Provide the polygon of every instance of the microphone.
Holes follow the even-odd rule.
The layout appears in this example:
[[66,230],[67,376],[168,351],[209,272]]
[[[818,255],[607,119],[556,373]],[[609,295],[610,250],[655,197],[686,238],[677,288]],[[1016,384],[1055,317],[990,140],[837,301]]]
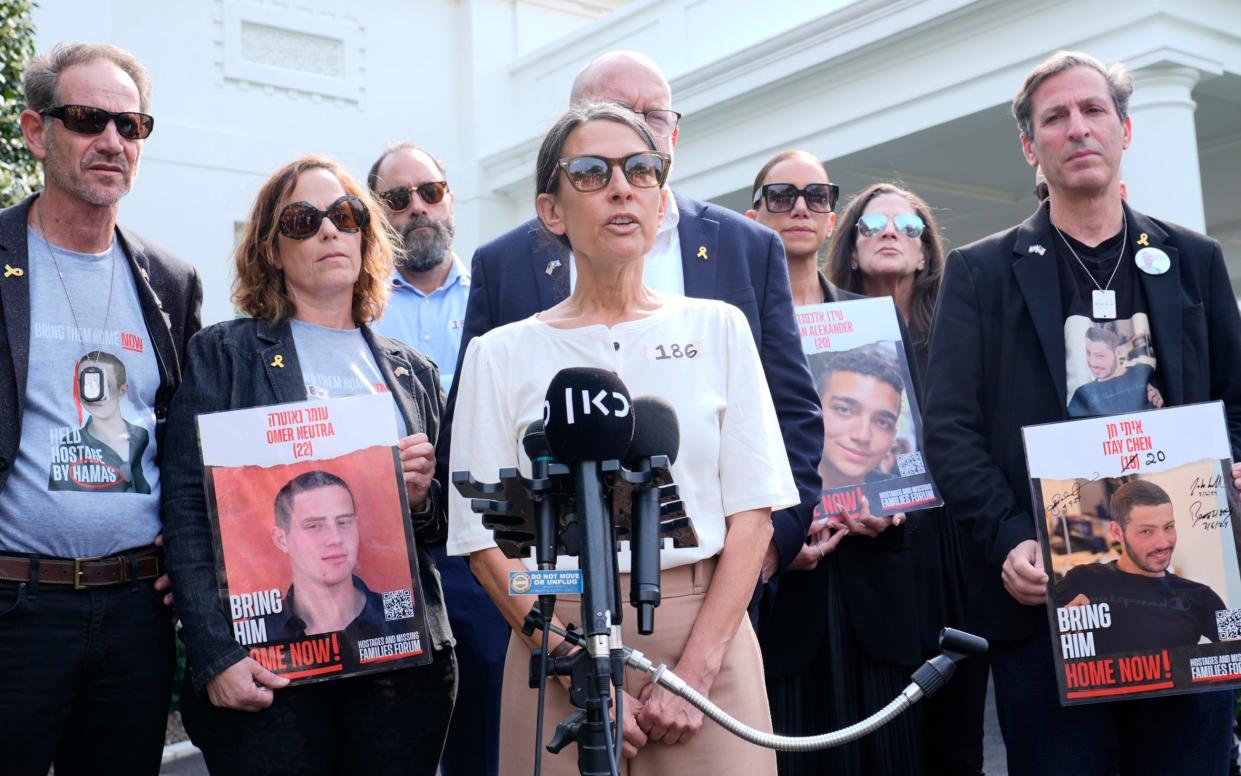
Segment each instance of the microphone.
[[[653,481],[650,487],[635,487],[632,493],[633,530],[631,536],[631,578],[629,601],[637,609],[639,634],[652,634],[654,626],[654,609],[660,605],[661,491]],[[675,410],[665,399],[651,396],[641,396],[633,400],[635,428],[625,466],[635,472],[651,472],[653,456],[667,456],[669,466],[675,460],[679,449],[679,426]]]
[[[534,498],[536,550],[536,560],[540,569],[554,569],[557,555],[557,532],[559,521],[558,507],[549,493]],[[554,460],[541,420],[535,420],[528,425],[522,440],[523,447],[532,465],[532,480],[536,481],[548,479],[550,465]]]
[[543,426],[550,449],[556,460],[569,464],[591,461],[618,460],[624,457],[631,444],[634,428],[634,416],[628,390],[616,374],[599,368],[575,367],[560,370],[552,379],[545,396]]
[[619,619],[613,582],[615,565],[612,521],[600,475],[600,463],[606,461],[618,462],[630,448],[634,427],[634,413],[627,388],[615,373],[596,368],[575,367],[561,370],[551,380],[545,397],[543,425],[551,451],[557,460],[570,466],[575,478],[575,515],[582,538],[580,555],[583,574],[582,612],[584,633],[592,643],[592,654],[606,656],[607,641],[614,619]]

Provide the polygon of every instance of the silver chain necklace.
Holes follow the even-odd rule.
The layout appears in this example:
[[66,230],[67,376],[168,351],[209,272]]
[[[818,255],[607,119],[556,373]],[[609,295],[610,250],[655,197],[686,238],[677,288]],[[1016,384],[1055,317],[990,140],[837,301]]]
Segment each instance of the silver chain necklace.
[[[76,315],[63,273],[57,259],[57,247],[49,241],[43,215],[43,203],[41,200],[37,205],[38,209],[36,213],[41,233],[40,237],[45,244],[52,259],[57,273],[79,337],[83,336],[83,330]],[[116,257],[115,250],[111,250],[111,266],[109,287],[102,330],[106,331],[110,317],[112,296],[115,279]]]
[[1115,291],[1110,290],[1110,286],[1116,275],[1127,247],[1127,218],[1124,218],[1122,244],[1116,259],[1115,265],[1106,285],[1101,286],[1060,230],[1052,223],[1053,228],[1096,288],[1092,293],[1092,317],[1096,319],[1112,320],[1116,318],[1117,312]]

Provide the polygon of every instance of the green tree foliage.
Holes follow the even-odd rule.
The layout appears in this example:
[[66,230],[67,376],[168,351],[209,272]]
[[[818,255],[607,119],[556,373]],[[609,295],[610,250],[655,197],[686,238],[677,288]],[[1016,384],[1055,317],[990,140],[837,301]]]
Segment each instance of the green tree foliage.
[[19,116],[23,109],[22,76],[34,52],[34,29],[31,13],[34,3],[30,0],[0,0],[0,207],[6,207],[16,203],[41,185],[41,179],[36,161],[28,151],[19,126]]

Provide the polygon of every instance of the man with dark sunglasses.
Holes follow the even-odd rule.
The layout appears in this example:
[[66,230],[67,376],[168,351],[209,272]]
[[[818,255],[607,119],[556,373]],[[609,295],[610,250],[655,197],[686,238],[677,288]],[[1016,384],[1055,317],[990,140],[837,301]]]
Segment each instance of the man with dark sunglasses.
[[[1218,241],[1141,213],[1126,204],[1120,174],[1122,157],[1133,135],[1128,106],[1134,82],[1123,64],[1107,68],[1087,54],[1061,51],[1030,71],[1012,104],[1026,161],[1044,173],[1050,196],[1024,223],[949,253],[931,336],[926,384],[925,438],[928,460],[951,514],[967,524],[983,575],[971,584],[970,616],[988,639],[997,708],[1011,776],[1103,774],[1117,753],[1121,774],[1227,774],[1234,723],[1234,693],[1228,690],[1061,708],[1046,603],[1050,573],[1038,544],[1021,433],[1023,426],[1147,409],[1157,394],[1165,406],[1219,400],[1225,407],[1234,460],[1241,454],[1241,319]],[[1069,376],[1087,371],[1080,343],[1083,329],[1121,327],[1145,343],[1140,390],[1111,392],[1106,407],[1073,400]]]
[[440,160],[411,142],[403,141],[388,146],[372,166],[367,179],[369,189],[381,204],[383,213],[402,239],[403,250],[398,256],[392,279],[392,294],[383,318],[374,325],[383,334],[405,342],[433,360],[441,369],[441,376],[446,392],[451,385],[457,358],[470,283],[469,274],[452,249],[455,228],[453,211],[455,199],[446,179],[446,170]]
[[187,341],[200,327],[201,284],[195,270],[116,224],[119,203],[132,186],[145,141],[155,124],[148,112],[150,79],[135,56],[111,45],[62,44],[32,60],[24,80],[26,107],[19,120],[28,147],[44,168],[44,190],[0,214],[0,609],[0,771],[44,775],[53,761],[58,774],[159,772],[174,660],[173,626],[159,540],[161,527],[159,466],[164,416],[179,382],[179,363]]
[[[658,292],[721,300],[736,305],[745,315],[761,356],[792,470],[803,502],[797,507],[773,513],[774,536],[762,568],[765,579],[789,564],[798,553],[809,528],[820,485],[817,470],[823,443],[822,413],[794,323],[785,251],[777,234],[733,211],[671,193],[651,251],[646,255],[643,270],[645,284]],[[473,258],[472,285],[466,316],[462,355],[469,340],[495,327],[525,318],[566,298],[575,280],[572,255],[546,236],[536,218],[480,247]],[[619,51],[602,55],[579,72],[570,94],[570,102],[607,101],[619,103],[641,117],[651,130],[658,150],[672,157],[680,133],[669,84],[653,60],[637,52]],[[446,469],[450,444],[441,443],[437,451],[441,466]],[[451,427],[456,388],[449,397],[445,428]]]
[[[403,248],[392,276],[392,293],[383,317],[373,328],[422,352],[439,365],[445,391],[452,387],[470,287],[470,274],[452,249],[455,202],[442,161],[408,140],[389,145],[371,167],[366,181],[389,222],[401,236]],[[497,772],[499,758],[500,702],[504,662],[510,628],[469,569],[467,558],[447,555],[443,541],[426,546],[440,574],[446,608],[457,643],[458,680],[457,701],[440,764],[442,776],[470,776]]]

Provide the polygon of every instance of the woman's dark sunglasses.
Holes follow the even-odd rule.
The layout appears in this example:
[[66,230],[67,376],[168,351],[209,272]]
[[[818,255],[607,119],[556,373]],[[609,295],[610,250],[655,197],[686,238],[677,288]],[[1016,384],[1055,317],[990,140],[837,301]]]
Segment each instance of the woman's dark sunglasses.
[[393,212],[399,212],[404,210],[411,204],[413,192],[417,192],[418,196],[428,205],[435,205],[442,201],[448,189],[447,181],[431,181],[415,187],[403,186],[390,189],[376,196]]
[[291,239],[300,240],[311,238],[317,234],[325,217],[330,220],[339,232],[353,233],[360,231],[368,223],[369,213],[363,202],[355,196],[347,195],[339,198],[325,210],[319,210],[309,203],[304,201],[293,202],[283,208],[279,217],[279,233]]
[[[925,228],[925,224],[921,217],[913,213],[897,214],[891,218],[897,233],[911,239],[919,239]],[[887,226],[889,222],[889,216],[881,213],[869,213],[861,217],[856,225],[859,235],[864,238],[869,238],[882,232]]]
[[764,200],[768,211],[774,213],[784,213],[792,211],[799,196],[805,198],[806,206],[811,212],[828,213],[834,211],[839,195],[839,188],[836,184],[826,183],[815,183],[807,185],[803,190],[790,183],[770,183],[761,186],[754,196],[753,205],[756,209],[760,201]]
[[573,188],[581,192],[591,192],[603,189],[610,183],[614,168],[619,166],[630,185],[636,188],[656,188],[662,186],[666,179],[670,163],[670,156],[661,152],[645,151],[618,158],[612,158],[594,155],[581,155],[561,158],[557,165],[563,170]]
[[95,107],[83,105],[61,105],[42,111],[41,115],[60,119],[66,128],[74,132],[90,135],[102,134],[110,121],[115,121],[117,132],[123,137],[130,140],[146,139],[154,129],[154,118],[147,114],[136,112],[111,112]]

